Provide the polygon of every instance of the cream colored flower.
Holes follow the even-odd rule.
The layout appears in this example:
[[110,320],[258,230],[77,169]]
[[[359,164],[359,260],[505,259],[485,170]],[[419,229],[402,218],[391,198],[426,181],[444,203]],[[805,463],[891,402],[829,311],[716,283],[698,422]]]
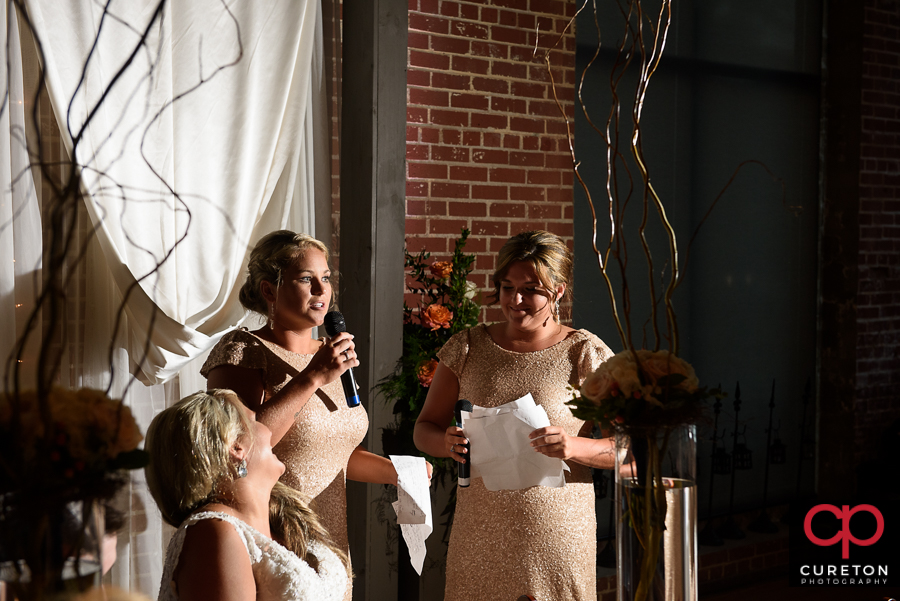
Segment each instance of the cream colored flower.
[[654,352],[641,349],[638,353],[644,374],[654,385],[663,377],[675,374],[682,375],[685,379],[677,387],[689,392],[695,392],[700,385],[692,366],[680,358],[666,350]]
[[579,389],[582,396],[590,400],[595,403],[599,403],[610,396],[610,392],[615,382],[611,375],[604,365],[601,365],[593,372],[586,377]]
[[642,391],[635,360],[631,352],[626,350],[610,358],[605,364],[611,375],[617,384],[622,395],[628,397],[634,397],[635,392],[641,393]]

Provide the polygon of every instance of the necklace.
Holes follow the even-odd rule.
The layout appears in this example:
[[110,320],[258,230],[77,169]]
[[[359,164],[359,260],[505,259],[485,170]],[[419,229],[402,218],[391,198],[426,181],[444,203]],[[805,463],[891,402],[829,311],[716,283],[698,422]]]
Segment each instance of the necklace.
[[500,332],[507,347],[541,347],[533,350],[542,350],[543,346],[540,344],[558,336],[562,331],[562,324],[556,324],[557,326],[556,330],[544,336],[537,338],[518,339],[510,337],[505,328]]

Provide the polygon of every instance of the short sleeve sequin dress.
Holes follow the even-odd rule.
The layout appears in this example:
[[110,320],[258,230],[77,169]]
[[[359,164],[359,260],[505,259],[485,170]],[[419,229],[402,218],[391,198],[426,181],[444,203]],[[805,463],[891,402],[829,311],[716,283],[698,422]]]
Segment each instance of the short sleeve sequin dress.
[[[287,467],[281,480],[311,498],[314,509],[336,545],[349,553],[347,529],[346,471],[349,458],[354,449],[361,443],[368,429],[368,415],[361,404],[352,409],[347,407],[340,381],[335,380],[317,391],[298,414],[294,425],[274,448],[274,453]],[[227,333],[213,349],[200,372],[205,377],[216,367],[228,365],[260,370],[263,377],[266,401],[307,366],[313,355],[292,353],[276,344],[260,339],[244,328]],[[352,591],[348,590],[344,600],[352,599]]]
[[[470,487],[457,489],[457,505],[448,551],[444,601],[494,601],[529,594],[542,601],[596,601],[596,524],[593,486],[589,467],[570,461],[565,488],[551,488],[538,486],[520,490],[488,491],[480,478],[472,478]],[[583,424],[564,403],[572,396],[566,386],[578,386],[589,373],[613,354],[601,340],[585,330],[574,331],[554,346],[535,352],[521,353],[505,350],[491,339],[484,324],[453,336],[438,353],[439,358],[458,378],[460,385],[459,397],[481,407],[495,407],[517,399],[530,392],[536,403],[546,410],[551,424],[564,427],[568,435],[577,435]]]

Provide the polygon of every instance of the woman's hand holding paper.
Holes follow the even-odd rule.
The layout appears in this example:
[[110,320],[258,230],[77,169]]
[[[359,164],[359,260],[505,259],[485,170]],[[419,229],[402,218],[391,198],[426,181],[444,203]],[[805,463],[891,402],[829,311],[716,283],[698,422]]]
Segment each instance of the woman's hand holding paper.
[[587,421],[578,436],[572,436],[568,434],[559,426],[548,426],[537,429],[530,433],[531,445],[535,451],[553,458],[558,458],[564,461],[571,460],[592,467],[602,469],[612,469],[615,464],[615,443],[612,438],[594,439],[590,438],[591,423]]
[[573,446],[573,437],[569,436],[561,426],[547,426],[534,430],[529,436],[531,441],[531,446],[538,452],[553,458],[558,458],[564,461],[574,457]]

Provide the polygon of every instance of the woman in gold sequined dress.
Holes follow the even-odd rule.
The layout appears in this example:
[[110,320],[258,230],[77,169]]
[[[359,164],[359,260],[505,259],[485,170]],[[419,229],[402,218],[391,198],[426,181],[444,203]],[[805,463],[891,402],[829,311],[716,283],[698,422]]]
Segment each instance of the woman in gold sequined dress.
[[[248,278],[239,293],[242,306],[268,317],[268,325],[252,332],[242,328],[226,334],[212,351],[201,370],[211,388],[225,388],[233,390],[271,431],[275,455],[287,466],[282,481],[313,499],[312,505],[337,546],[349,554],[346,502],[346,479],[368,482],[396,484],[397,476],[390,459],[372,454],[359,445],[368,431],[368,416],[362,404],[348,409],[339,377],[347,369],[358,365],[352,335],[344,332],[330,339],[312,339],[312,328],[321,326],[333,299],[327,247],[313,237],[288,231],[276,231],[262,238],[251,253]],[[348,590],[345,599],[350,600],[352,591]]]
[[467,441],[461,429],[451,425],[456,400],[467,399],[474,405],[493,408],[531,393],[536,403],[546,409],[551,425],[529,434],[534,451],[565,460],[570,468],[564,488],[532,487],[520,490],[488,491],[480,478],[472,478],[470,487],[457,489],[457,507],[447,557],[445,601],[494,601],[529,594],[540,600],[596,600],[596,525],[591,467],[611,469],[614,465],[614,443],[609,439],[590,439],[592,424],[576,419],[564,403],[572,396],[568,386],[576,386],[612,352],[599,338],[584,330],[575,330],[560,323],[559,302],[567,296],[572,272],[572,255],[561,239],[549,232],[539,231],[516,234],[501,249],[493,279],[495,295],[506,321],[490,325],[480,325],[453,336],[439,352],[440,361],[414,432],[416,447],[432,456],[467,461],[463,446]]

